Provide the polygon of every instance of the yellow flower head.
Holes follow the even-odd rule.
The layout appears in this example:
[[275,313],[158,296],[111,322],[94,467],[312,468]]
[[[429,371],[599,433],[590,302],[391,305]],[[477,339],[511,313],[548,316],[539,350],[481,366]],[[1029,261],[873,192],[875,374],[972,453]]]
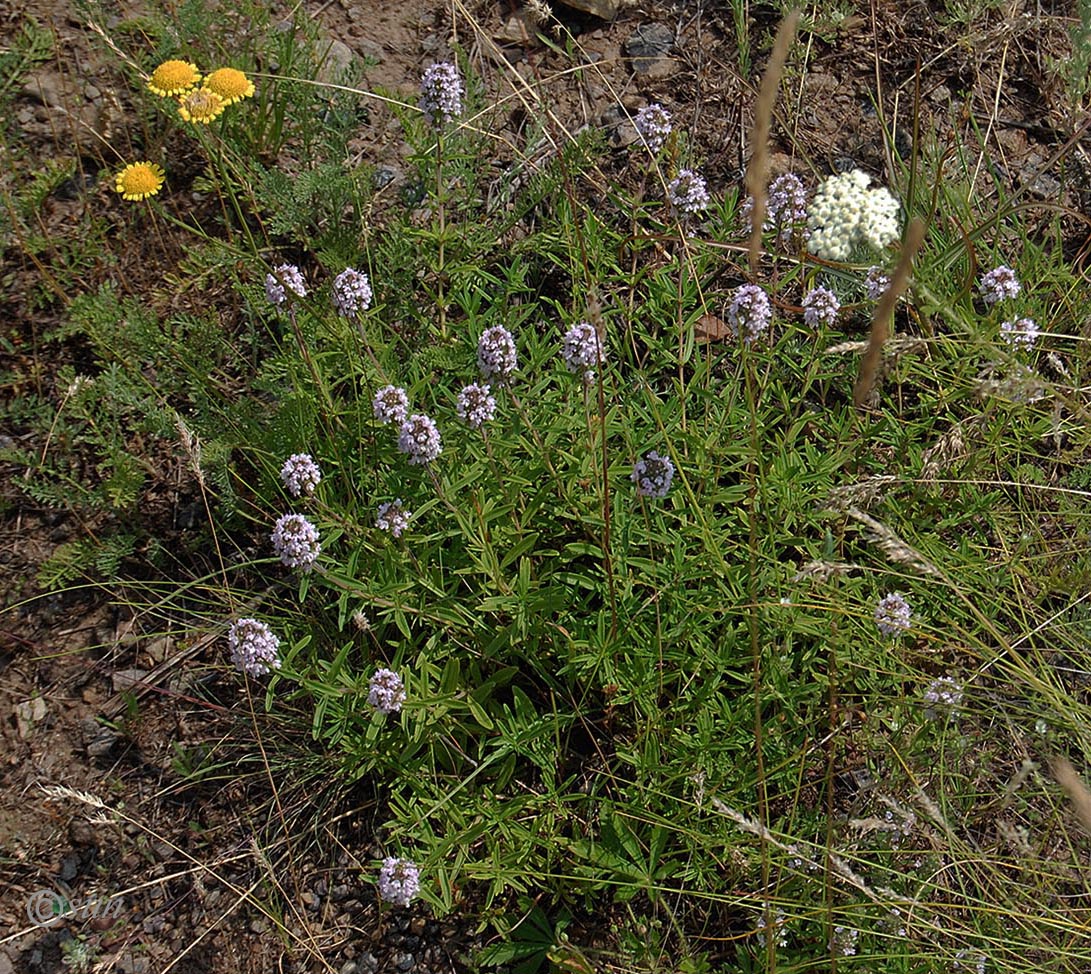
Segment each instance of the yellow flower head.
[[220,115],[224,111],[225,103],[221,96],[208,88],[203,87],[186,93],[179,100],[180,105],[179,112],[182,118],[188,122],[208,124]]
[[204,87],[216,94],[222,99],[225,107],[245,98],[254,96],[255,86],[242,71],[228,67],[213,70],[205,79]]
[[149,162],[138,162],[127,165],[115,178],[115,190],[126,200],[141,200],[158,193],[164,182],[165,176],[164,172],[160,166]]
[[201,76],[194,64],[180,60],[166,60],[154,70],[148,83],[149,90],[162,97],[171,97],[178,96],[190,90],[200,81]]

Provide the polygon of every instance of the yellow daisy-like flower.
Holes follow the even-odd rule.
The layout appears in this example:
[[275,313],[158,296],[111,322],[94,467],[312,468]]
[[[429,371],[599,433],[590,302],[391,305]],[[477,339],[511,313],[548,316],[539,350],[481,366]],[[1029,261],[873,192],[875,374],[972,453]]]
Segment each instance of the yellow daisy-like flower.
[[148,88],[154,93],[162,97],[173,97],[181,95],[196,86],[202,77],[194,64],[180,60],[175,59],[163,62],[154,70],[148,83]]
[[179,100],[179,112],[184,121],[197,123],[208,124],[220,115],[226,106],[222,96],[207,88],[203,87],[186,93]]
[[156,164],[145,161],[129,164],[115,177],[115,190],[126,200],[141,200],[154,195],[158,193],[164,182],[165,174],[162,168]]
[[204,87],[220,96],[226,107],[245,98],[252,97],[256,91],[253,83],[242,71],[228,67],[213,70],[205,79]]

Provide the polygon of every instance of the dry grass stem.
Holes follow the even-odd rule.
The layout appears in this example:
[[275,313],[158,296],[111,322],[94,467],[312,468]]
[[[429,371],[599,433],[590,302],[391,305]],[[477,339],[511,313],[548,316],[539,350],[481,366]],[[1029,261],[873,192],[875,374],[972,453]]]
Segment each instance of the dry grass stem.
[[1051,761],[1051,769],[1055,778],[1069,797],[1077,816],[1085,830],[1091,835],[1091,792],[1079,776],[1071,764],[1066,758],[1058,756]]
[[751,231],[749,241],[749,266],[751,277],[756,276],[761,248],[761,236],[767,208],[766,191],[769,154],[768,143],[771,130],[773,109],[789,48],[795,36],[800,14],[797,8],[786,15],[779,26],[771,55],[763,76],[761,87],[755,106],[755,117],[752,135],[752,154],[748,164],[745,178],[746,188],[753,201],[751,212]]
[[877,378],[882,350],[888,338],[896,302],[907,287],[914,258],[923,241],[925,228],[922,220],[914,217],[909,226],[901,250],[900,258],[889,286],[880,299],[876,310],[868,345],[862,360],[858,379],[853,392],[854,405],[861,409],[871,396]]

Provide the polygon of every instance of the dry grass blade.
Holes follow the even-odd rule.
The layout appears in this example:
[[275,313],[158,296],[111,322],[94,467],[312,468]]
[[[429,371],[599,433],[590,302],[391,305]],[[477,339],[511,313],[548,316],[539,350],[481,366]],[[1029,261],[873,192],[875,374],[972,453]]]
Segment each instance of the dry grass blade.
[[767,203],[765,189],[768,170],[768,144],[776,95],[783,72],[788,50],[795,36],[800,14],[799,9],[792,9],[780,23],[769,62],[764,73],[758,98],[755,105],[755,117],[752,135],[752,154],[748,165],[745,179],[747,191],[753,200],[751,212],[751,232],[749,242],[749,267],[752,278],[756,273],[760,255],[762,226],[765,220]]
[[918,217],[911,221],[902,246],[901,254],[890,284],[877,306],[867,348],[862,360],[858,379],[853,392],[854,405],[861,409],[870,396],[876,381],[882,348],[889,335],[895,304],[907,286],[914,257],[922,244],[924,235],[924,223]]
[[1051,769],[1055,778],[1069,796],[1077,816],[1086,831],[1091,835],[1091,792],[1076,772],[1069,761],[1063,757],[1057,757],[1052,760]]

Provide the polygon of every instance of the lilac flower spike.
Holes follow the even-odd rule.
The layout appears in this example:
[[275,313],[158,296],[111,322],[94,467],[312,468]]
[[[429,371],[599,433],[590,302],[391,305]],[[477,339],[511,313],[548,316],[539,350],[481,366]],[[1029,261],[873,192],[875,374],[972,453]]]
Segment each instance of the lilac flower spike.
[[979,287],[982,298],[985,303],[991,305],[1005,299],[1017,296],[1021,290],[1021,285],[1012,269],[1003,264],[981,276]]
[[461,116],[463,86],[455,66],[447,61],[430,65],[422,75],[419,106],[432,125],[440,124]]
[[400,425],[405,422],[408,415],[409,401],[408,395],[405,389],[391,385],[387,385],[377,391],[373,399],[373,415],[385,425],[393,423]]
[[471,384],[466,386],[459,392],[456,409],[458,416],[474,429],[479,429],[494,417],[496,408],[496,400],[490,393],[490,385]]
[[266,275],[265,288],[267,298],[274,306],[279,307],[283,306],[287,300],[289,291],[300,298],[306,297],[307,291],[305,283],[299,268],[294,265],[283,264],[276,267],[273,272]]
[[390,857],[383,860],[380,871],[378,883],[379,894],[382,899],[400,907],[407,907],[420,890],[419,869],[415,864],[406,859]]
[[266,624],[252,618],[242,618],[233,623],[228,633],[228,640],[233,664],[241,671],[255,677],[265,676],[272,670],[280,668],[279,647],[280,641]]
[[399,450],[408,455],[410,464],[416,465],[429,463],[438,458],[442,451],[442,442],[437,426],[431,418],[423,414],[413,414],[401,426],[398,443]]
[[381,504],[377,510],[376,527],[391,534],[394,538],[399,538],[409,525],[412,513],[405,508],[402,500],[399,498],[394,501]]
[[675,213],[680,217],[694,216],[708,207],[710,199],[704,179],[692,169],[681,169],[675,178],[668,184],[667,191],[668,198]]
[[370,308],[373,294],[367,274],[357,271],[352,268],[347,268],[334,279],[332,287],[334,304],[338,314],[344,317],[351,317]]
[[309,454],[293,454],[285,461],[280,472],[281,479],[288,491],[293,497],[298,498],[305,494],[312,495],[321,479],[321,470]]
[[582,373],[585,382],[593,381],[594,373],[593,367],[598,365],[606,356],[605,349],[594,326],[588,322],[584,321],[572,327],[564,336],[562,347],[562,356],[569,370],[574,373]]
[[767,294],[759,285],[748,284],[737,287],[726,313],[727,321],[737,335],[741,335],[746,344],[750,344],[768,330],[771,322],[771,308]]
[[835,293],[824,287],[819,286],[808,292],[804,297],[802,302],[804,322],[811,328],[817,328],[823,324],[832,326],[835,322],[840,308],[840,303]]
[[512,333],[502,326],[493,326],[486,330],[479,340],[477,350],[477,360],[480,371],[485,379],[505,382],[517,367],[517,349]]
[[889,637],[898,636],[902,631],[909,630],[911,623],[911,610],[907,601],[898,593],[890,593],[881,599],[877,605],[875,612],[875,621],[881,633]]
[[1021,318],[1003,321],[1000,326],[1000,337],[1011,346],[1017,346],[1021,345],[1029,349],[1034,346],[1040,333],[1040,329],[1032,318]]
[[669,491],[675,472],[674,464],[668,456],[661,456],[655,451],[650,451],[635,464],[630,478],[636,485],[636,491],[638,495],[656,499],[663,499]]
[[277,521],[271,536],[271,541],[275,552],[284,566],[310,572],[321,553],[318,529],[302,515],[292,513],[281,516]]
[[369,682],[368,704],[377,710],[386,715],[400,711],[406,699],[403,681],[397,673],[387,668],[379,668],[372,676]]
[[661,149],[672,130],[671,114],[657,103],[652,103],[639,110],[633,121],[638,134],[651,153],[656,153]]
[[871,300],[879,300],[889,287],[891,280],[879,265],[872,265],[866,273],[864,283],[866,295]]
[[[806,192],[800,178],[791,172],[777,177],[770,185],[767,198],[767,213],[762,228],[766,230],[777,230],[780,242],[784,244],[790,243],[794,234],[798,232],[805,238],[807,234],[804,224],[806,219]],[[754,198],[747,196],[740,207],[739,216],[746,226],[750,224]]]
[[926,705],[926,715],[933,717],[943,716],[949,718],[955,716],[962,703],[963,697],[963,686],[952,678],[944,676],[933,679],[924,693],[923,700]]

